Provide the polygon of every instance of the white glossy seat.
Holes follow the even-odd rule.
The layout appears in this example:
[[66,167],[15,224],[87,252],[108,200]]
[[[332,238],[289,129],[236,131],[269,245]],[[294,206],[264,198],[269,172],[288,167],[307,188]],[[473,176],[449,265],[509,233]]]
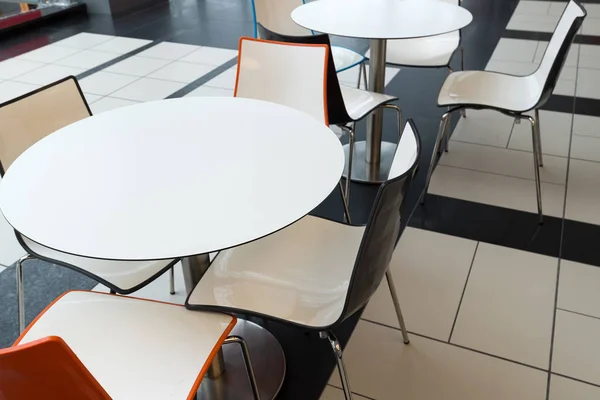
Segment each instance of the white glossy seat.
[[[313,216],[308,216],[286,228],[262,239],[234,248],[220,252],[186,300],[186,307],[191,309],[238,312],[278,321],[325,333],[364,306],[377,288],[384,274],[386,275],[405,342],[408,343],[408,337],[391,276],[386,270],[396,242],[400,221],[400,210],[404,195],[415,171],[420,149],[418,135],[410,119],[397,149],[389,179],[381,187],[366,226],[352,226]],[[349,395],[340,352],[336,354],[347,399]],[[332,333],[328,332],[324,337],[329,337],[333,345]]]
[[[19,155],[37,142],[53,132],[70,124],[91,116],[91,112],[75,77],[68,77],[0,105],[0,174],[4,176],[4,171],[9,168]],[[15,232],[18,240],[28,254],[17,262],[17,292],[19,308],[19,324],[21,332],[25,327],[24,304],[24,293],[22,272],[24,261],[37,258],[70,268],[86,275],[108,286],[112,291],[123,294],[128,294],[146,285],[173,266],[178,260],[167,260],[143,262],[128,262],[104,261],[78,257],[48,248],[32,241]],[[174,292],[173,272],[171,268],[171,292]],[[31,110],[35,110],[37,118],[31,118]]]
[[[251,0],[252,2],[256,38],[260,37],[257,26],[258,23],[272,31],[280,34],[294,36],[304,36],[313,34],[313,32],[298,25],[291,19],[291,12],[296,8],[304,4],[304,0]],[[360,64],[363,70],[365,57],[357,52],[353,50],[340,46],[332,46],[331,50],[333,54],[336,71],[339,72],[346,70]]]
[[357,121],[362,119],[375,109],[398,99],[397,97],[380,93],[368,91],[340,85],[341,93],[344,105],[348,114],[353,121]]
[[[75,292],[65,293],[48,306],[25,331],[11,348],[0,351],[0,369],[5,373],[19,374],[20,379],[13,379],[7,386],[8,400],[30,398],[39,388],[32,387],[48,379],[53,381],[41,389],[44,398],[53,399],[63,398],[131,400],[135,399],[178,400],[195,398],[198,387],[210,364],[236,323],[236,318],[226,314],[199,312],[191,312],[178,305],[93,292]],[[46,359],[32,360],[31,369],[19,365],[4,355],[41,344],[53,338],[75,354],[70,361],[68,355]],[[77,368],[89,371],[90,376],[78,379]],[[68,388],[68,392],[61,392],[60,386]],[[62,368],[70,372],[60,374]],[[21,394],[13,397],[10,392]]]
[[[582,5],[576,0],[571,0],[566,7],[552,36],[538,68],[528,76],[517,76],[488,71],[464,71],[451,73],[443,84],[438,97],[438,105],[449,108],[448,112],[443,115],[428,174],[423,199],[426,194],[431,176],[436,165],[443,140],[446,144],[446,152],[450,133],[449,118],[451,112],[468,108],[481,109],[493,109],[511,116],[518,120],[523,119],[529,120],[532,130],[533,153],[538,213],[540,224],[543,220],[540,174],[539,168],[543,166],[541,137],[540,133],[539,108],[544,105],[552,94],[568,52],[576,34],[587,14]],[[533,116],[523,113],[534,110]]]

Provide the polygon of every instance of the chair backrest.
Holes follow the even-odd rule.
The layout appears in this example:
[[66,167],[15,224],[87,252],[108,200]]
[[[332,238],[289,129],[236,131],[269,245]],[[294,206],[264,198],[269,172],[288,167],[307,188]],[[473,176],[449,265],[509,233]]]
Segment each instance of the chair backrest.
[[316,44],[290,44],[242,37],[239,43],[238,66],[236,84],[234,96],[273,102],[294,108],[309,114],[328,126],[326,83],[327,84],[328,53],[329,49],[326,45]]
[[60,338],[53,336],[0,350],[0,399],[7,400],[39,399],[54,400],[75,399],[98,400],[110,400],[111,398],[96,380],[64,341]]
[[403,134],[403,138],[413,136],[412,141],[416,142],[416,152],[413,162],[403,173],[388,180],[381,185],[374,202],[364,233],[350,281],[344,307],[338,323],[343,321],[365,305],[376,291],[383,278],[388,267],[399,235],[401,222],[401,210],[403,202],[415,172],[420,154],[419,137],[413,122],[410,119]]
[[251,0],[254,20],[254,34],[256,38],[268,39],[261,35],[256,25],[259,23],[271,30],[280,33],[288,35],[311,35],[311,31],[300,26],[291,19],[291,14],[294,9],[304,4],[304,0]]
[[4,175],[5,171],[21,153],[41,139],[53,132],[72,123],[90,116],[91,112],[75,77],[70,76],[0,105],[0,174]]
[[339,81],[334,62],[333,56],[330,49],[330,40],[328,35],[324,34],[320,34],[300,36],[291,36],[275,32],[258,23],[258,30],[261,38],[274,41],[289,43],[320,45],[324,45],[328,46],[327,88],[327,104],[328,120],[330,125],[345,124],[352,121],[346,110],[340,87]]
[[390,180],[402,175],[412,167],[414,163],[418,158],[420,148],[419,137],[416,133],[416,127],[412,119],[408,119],[403,131],[395,152],[387,179]]
[[567,5],[556,27],[538,68],[532,75],[534,77],[541,92],[540,98],[535,107],[536,108],[546,102],[552,93],[557,83],[559,75],[566,60],[567,55],[573,41],[587,13],[584,7],[576,0],[571,0]]

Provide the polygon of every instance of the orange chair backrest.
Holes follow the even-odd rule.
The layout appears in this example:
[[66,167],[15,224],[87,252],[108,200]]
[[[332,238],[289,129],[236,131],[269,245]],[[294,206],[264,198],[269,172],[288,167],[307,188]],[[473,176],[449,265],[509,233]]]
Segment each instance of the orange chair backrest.
[[32,399],[59,400],[110,400],[111,398],[96,380],[64,341],[60,337],[52,336],[27,343],[0,350],[0,400],[27,400]]

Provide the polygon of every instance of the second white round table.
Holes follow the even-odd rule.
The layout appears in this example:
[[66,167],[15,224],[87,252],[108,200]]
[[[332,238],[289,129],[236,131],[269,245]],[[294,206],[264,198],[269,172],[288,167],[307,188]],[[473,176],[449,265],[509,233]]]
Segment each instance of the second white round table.
[[[369,89],[383,94],[385,87],[386,45],[388,39],[407,39],[439,35],[460,29],[468,25],[473,19],[469,11],[461,7],[437,0],[319,0],[302,5],[292,12],[291,17],[296,23],[308,29],[333,35],[367,39],[371,39]],[[356,142],[355,147],[352,179],[377,183],[385,181],[388,175],[396,144],[382,141],[383,115],[379,108],[368,119],[366,142]]]

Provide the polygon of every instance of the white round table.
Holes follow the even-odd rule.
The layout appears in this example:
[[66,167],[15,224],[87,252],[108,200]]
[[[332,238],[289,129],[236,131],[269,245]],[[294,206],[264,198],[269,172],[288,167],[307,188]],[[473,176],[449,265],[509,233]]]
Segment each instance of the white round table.
[[[39,243],[57,250],[82,256],[115,260],[142,260],[184,257],[184,273],[187,289],[191,290],[207,267],[208,253],[239,245],[266,236],[302,218],[323,201],[337,185],[344,167],[344,153],[339,141],[332,131],[312,117],[294,109],[267,102],[238,98],[185,98],[146,103],[114,110],[76,122],[44,138],[24,152],[8,169],[0,185],[0,208],[8,221],[18,232]],[[285,360],[279,344],[268,332],[249,322],[241,322],[236,329],[240,336],[257,339],[250,346],[262,397],[270,400],[279,391],[285,371]],[[219,391],[221,398],[246,398],[237,390],[248,390],[247,378],[236,348],[229,345],[231,355],[225,347],[227,365],[223,379],[205,379],[200,391],[208,397]],[[311,162],[307,164],[304,156],[311,153]],[[227,384],[216,387],[219,380]]]
[[[385,88],[386,39],[406,39],[433,36],[461,29],[472,21],[472,16],[469,11],[461,7],[437,0],[318,0],[300,6],[292,12],[291,17],[296,23],[308,29],[333,35],[367,39],[371,39],[369,90],[383,93]],[[394,143],[382,142],[382,109],[374,111],[368,121],[366,142],[356,142],[352,179],[379,183],[386,179],[396,146]]]

